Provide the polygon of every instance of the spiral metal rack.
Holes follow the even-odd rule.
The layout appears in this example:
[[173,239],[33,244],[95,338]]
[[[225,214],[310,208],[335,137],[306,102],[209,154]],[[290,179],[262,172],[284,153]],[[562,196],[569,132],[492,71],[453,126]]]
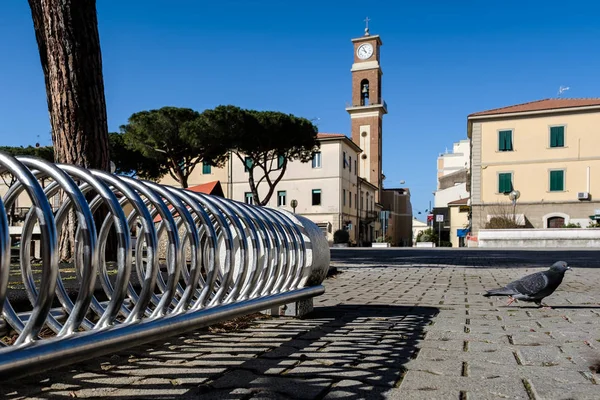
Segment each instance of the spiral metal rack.
[[[8,379],[95,357],[170,335],[174,335],[230,318],[317,296],[324,292],[322,284],[329,267],[329,247],[320,229],[308,219],[283,211],[250,205],[217,197],[65,164],[54,164],[32,157],[13,157],[0,152],[0,174],[12,176],[13,183],[0,202],[0,378]],[[18,262],[11,266],[11,244],[7,210],[24,197],[30,199],[31,205],[22,222]],[[59,262],[59,241],[67,232],[74,232],[74,255],[72,263],[66,266]],[[41,266],[32,266],[30,254],[34,232],[38,232],[41,245]],[[26,311],[11,304],[11,295],[27,292]],[[76,290],[68,290],[65,278],[68,268],[76,279]],[[54,211],[48,200],[57,196],[62,199]],[[106,262],[107,250],[116,255],[116,262]],[[135,244],[130,234],[136,230]]]

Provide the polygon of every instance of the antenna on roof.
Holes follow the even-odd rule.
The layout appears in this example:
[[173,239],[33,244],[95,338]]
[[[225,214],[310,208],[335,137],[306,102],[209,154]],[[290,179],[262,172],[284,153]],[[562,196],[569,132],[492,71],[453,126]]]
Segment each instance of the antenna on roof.
[[561,86],[560,85],[558,92],[558,97],[561,97],[562,93],[570,89],[569,87]]

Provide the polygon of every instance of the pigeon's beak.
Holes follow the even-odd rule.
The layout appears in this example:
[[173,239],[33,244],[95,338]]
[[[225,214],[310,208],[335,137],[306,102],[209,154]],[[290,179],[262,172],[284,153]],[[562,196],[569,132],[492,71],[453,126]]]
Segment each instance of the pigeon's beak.
[[565,267],[568,269],[566,270],[570,270],[573,269],[569,266]]

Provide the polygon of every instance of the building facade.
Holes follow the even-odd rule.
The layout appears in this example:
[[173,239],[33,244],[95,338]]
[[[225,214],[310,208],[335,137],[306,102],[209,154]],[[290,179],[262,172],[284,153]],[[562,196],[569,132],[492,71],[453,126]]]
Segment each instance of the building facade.
[[430,226],[425,222],[419,220],[415,217],[413,217],[412,222],[412,245],[415,246],[417,238],[420,232],[424,231],[430,228]]
[[393,246],[407,247],[411,246],[413,241],[412,234],[412,208],[410,198],[410,192],[408,188],[404,188],[390,189],[386,188],[382,190],[382,205],[384,210],[382,213],[386,218],[382,222],[382,235],[390,238]]
[[[377,213],[375,203],[377,188],[358,177],[357,165],[361,149],[345,135],[320,133],[318,137],[321,149],[313,158],[311,162],[289,161],[284,176],[277,185],[267,205],[276,208],[282,208],[309,218],[321,228],[329,241],[333,241],[333,233],[339,229],[347,229],[353,243],[372,242],[380,231],[380,225],[375,217]],[[255,203],[251,192],[245,164],[233,154],[222,168],[211,166],[198,165],[191,174],[188,181],[190,186],[198,185],[219,180],[223,189],[225,197],[251,204]],[[264,197],[269,190],[265,182],[258,186],[259,196]],[[160,183],[177,186],[177,182],[170,176],[165,176]],[[259,170],[255,168],[255,180],[259,181],[262,176]],[[292,208],[292,199],[297,201],[296,207]]]
[[[472,230],[474,235],[493,218],[501,213],[512,215],[514,220],[525,227],[544,228],[558,227],[571,223],[579,223],[582,227],[587,226],[600,207],[600,187],[597,178],[600,174],[600,152],[598,148],[600,133],[600,99],[567,99],[559,98],[538,101],[475,113],[468,116],[468,136],[471,140],[471,184]],[[511,200],[510,193],[518,194],[515,204]]]
[[450,218],[450,232],[449,236],[452,247],[466,247],[467,245],[466,238],[469,231],[469,225],[470,203],[468,198],[456,200],[448,203],[449,214]]
[[434,208],[432,213],[435,215],[442,215],[444,219],[443,223],[436,222],[435,225],[441,237],[441,240],[445,242],[451,242],[453,246],[458,243],[458,238],[452,236],[456,233],[452,229],[452,215],[450,211],[449,204],[455,201],[469,198],[468,186],[470,163],[470,141],[466,139],[453,144],[452,151],[448,151],[440,154],[437,160],[437,188],[434,194]]

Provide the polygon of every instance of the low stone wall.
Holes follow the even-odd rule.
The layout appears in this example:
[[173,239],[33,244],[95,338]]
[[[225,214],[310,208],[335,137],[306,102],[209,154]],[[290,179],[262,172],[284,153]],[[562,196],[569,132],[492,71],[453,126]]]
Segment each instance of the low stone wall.
[[431,248],[435,247],[435,244],[432,242],[417,242],[416,245],[416,247],[420,247]]
[[525,247],[541,248],[545,247],[552,248],[569,248],[600,247],[600,229],[594,228],[558,228],[556,229],[506,229],[480,230],[478,234],[478,247],[498,248],[505,247]]

